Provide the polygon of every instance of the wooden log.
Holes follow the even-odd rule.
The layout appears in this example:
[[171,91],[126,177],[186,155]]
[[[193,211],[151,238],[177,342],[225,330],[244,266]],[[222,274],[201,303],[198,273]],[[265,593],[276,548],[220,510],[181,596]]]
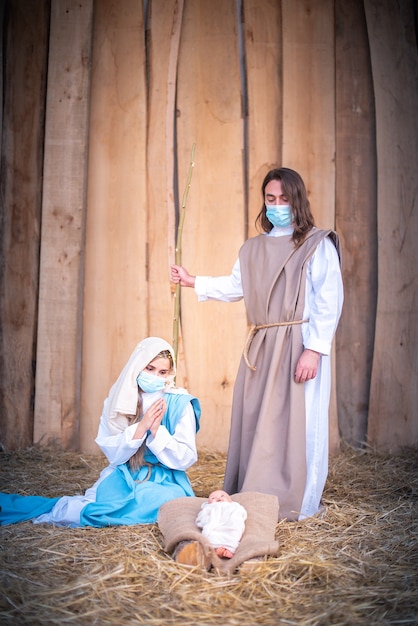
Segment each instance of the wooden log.
[[34,2],[26,0],[12,2],[3,2],[1,8],[1,25],[4,36],[1,59],[3,95],[2,102],[1,183],[0,280],[0,444],[7,449],[15,449],[33,444],[33,422],[34,369],[38,291],[39,251],[41,212],[43,146],[49,12],[49,1]]
[[243,0],[243,22],[245,66],[242,70],[246,72],[243,88],[243,100],[246,104],[244,110],[248,116],[247,124],[248,132],[246,139],[247,143],[243,148],[248,169],[247,177],[248,183],[248,236],[256,236],[255,220],[262,206],[261,186],[264,178],[270,169],[281,165],[282,126],[282,48],[281,43],[282,35],[281,12],[280,4],[274,0]]
[[[181,190],[188,174],[191,146],[196,142],[196,158],[183,235],[183,264],[193,273],[218,275],[230,272],[244,238],[244,184],[241,158],[243,130],[240,102],[241,90],[235,4],[233,0],[196,0],[185,3],[178,69],[177,120],[179,186]],[[202,425],[197,445],[225,452],[228,444],[233,386],[247,328],[243,302],[229,304],[214,302],[199,303],[192,289],[183,289],[181,296],[183,343],[188,375],[187,385],[191,393],[198,396],[202,405]]]
[[[297,2],[290,0],[282,0],[283,50],[283,141],[282,164],[299,172],[306,184],[316,224],[322,228],[334,228],[335,224],[335,77],[334,4],[332,0],[324,0],[319,3],[312,0],[301,0]],[[335,346],[332,353],[333,380],[330,405],[330,428],[329,447],[331,454],[339,451],[339,440],[335,371]]]
[[65,448],[78,448],[80,402],[82,290],[85,205],[85,174],[87,157],[88,103],[91,44],[92,0],[81,3],[75,0],[52,0],[51,7],[43,184],[42,219],[36,376],[34,442],[51,438],[59,440]]
[[366,441],[371,369],[373,355],[377,289],[377,268],[376,185],[377,167],[375,149],[375,120],[374,99],[367,30],[362,0],[336,0],[336,118],[338,122],[336,129],[336,227],[341,239],[343,250],[343,277],[345,296],[343,311],[336,337],[338,408],[341,437],[352,445],[360,445]]
[[418,309],[417,286],[418,248],[416,240],[418,231],[418,63],[414,25],[414,4],[406,0],[365,1],[365,6],[375,95],[378,174],[377,186],[378,200],[378,289],[376,326],[370,397],[368,432],[370,444],[381,450],[393,452],[403,446],[416,444],[418,440],[418,366],[417,349]]
[[147,314],[148,285],[147,280],[147,209],[145,160],[146,148],[146,110],[144,23],[142,3],[135,0],[101,0],[95,7],[94,19],[90,127],[85,266],[85,298],[83,332],[83,362],[82,373],[80,446],[83,451],[94,452],[98,449],[94,442],[104,399],[126,362],[136,344],[148,335]]

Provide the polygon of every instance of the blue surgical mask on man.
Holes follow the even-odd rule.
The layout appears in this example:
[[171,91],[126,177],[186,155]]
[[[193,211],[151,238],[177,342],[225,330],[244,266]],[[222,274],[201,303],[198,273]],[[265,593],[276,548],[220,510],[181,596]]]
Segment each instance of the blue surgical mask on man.
[[144,392],[148,393],[152,393],[163,390],[166,385],[167,381],[165,378],[151,374],[143,370],[138,376],[136,380],[138,385]]
[[273,226],[283,228],[289,227],[293,221],[292,207],[289,205],[266,205],[266,216]]

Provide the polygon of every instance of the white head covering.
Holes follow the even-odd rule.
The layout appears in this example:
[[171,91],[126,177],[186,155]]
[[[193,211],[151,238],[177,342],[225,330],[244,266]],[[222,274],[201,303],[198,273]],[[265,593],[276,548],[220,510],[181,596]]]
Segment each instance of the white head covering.
[[160,352],[168,350],[171,354],[173,363],[174,375],[175,373],[175,355],[172,347],[166,340],[156,337],[148,337],[139,343],[134,350],[118,378],[111,388],[105,404],[102,416],[106,421],[110,430],[115,430],[120,431],[122,425],[117,418],[117,414],[120,413],[131,415],[135,415],[137,409],[138,393],[137,376]]

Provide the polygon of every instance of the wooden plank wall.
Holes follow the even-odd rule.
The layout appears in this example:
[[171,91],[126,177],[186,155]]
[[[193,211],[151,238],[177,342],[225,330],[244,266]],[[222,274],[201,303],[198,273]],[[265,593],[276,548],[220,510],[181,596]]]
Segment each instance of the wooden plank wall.
[[34,441],[56,437],[67,448],[77,448],[79,441],[82,325],[83,263],[87,153],[88,109],[92,23],[92,0],[81,3],[77,0],[52,0],[51,7],[45,133],[45,152],[43,170],[42,209],[42,225],[40,259],[37,350],[36,361],[34,427]]
[[[240,68],[238,53],[236,6],[234,0],[185,2],[179,60],[177,104],[177,136],[178,166],[180,186],[185,182],[190,159],[191,145],[196,142],[196,160],[190,192],[183,236],[183,263],[193,274],[229,274],[244,238],[243,170],[241,157],[243,137],[243,126],[240,95],[241,91]],[[226,449],[233,384],[247,327],[243,303],[198,302],[193,290],[183,290],[181,295],[182,303],[182,335],[188,375],[187,386],[201,400],[204,416],[199,437],[199,445],[210,448]]]
[[383,12],[374,0],[364,0],[369,38],[376,108],[376,140],[378,171],[377,185],[378,277],[376,324],[370,395],[368,434],[371,445],[392,451],[418,440],[418,352],[417,348],[418,332],[418,182],[417,178],[418,150],[418,65],[416,31],[416,2],[388,0]]
[[[297,169],[306,181],[318,226],[337,228],[342,241],[346,302],[333,356],[336,370],[331,407],[331,448],[336,452],[341,437],[358,446],[367,440],[384,451],[418,440],[416,255],[417,209],[417,57],[412,0],[297,0],[107,0],[82,2],[46,0],[33,22],[41,38],[34,43],[39,71],[22,97],[14,89],[21,79],[34,31],[27,26],[28,0],[3,3],[2,29],[6,37],[2,155],[1,315],[0,356],[2,421],[0,442],[14,448],[30,441],[33,414],[29,405],[33,335],[38,331],[34,440],[55,436],[66,446],[97,452],[93,442],[105,395],[137,342],[148,334],[172,338],[173,292],[168,269],[173,259],[178,213],[194,142],[197,146],[183,237],[183,263],[194,274],[228,274],[246,237],[255,235],[254,220],[261,206],[260,185],[267,170],[281,164]],[[233,384],[247,329],[243,303],[198,303],[192,290],[183,290],[178,382],[200,398],[204,412],[198,447],[226,451]],[[16,103],[33,102],[34,115],[24,127],[27,152],[21,151],[25,140],[16,130]],[[42,75],[49,47],[46,126],[42,118]],[[42,169],[40,139],[45,137],[41,235],[37,233],[41,200],[39,181]],[[18,301],[28,312],[27,322],[13,326]],[[30,261],[23,263],[19,245],[30,239]],[[21,185],[22,154],[27,154],[27,187]],[[4,20],[11,7],[18,22]],[[20,275],[13,273],[19,258]],[[40,261],[35,251],[41,242]],[[26,236],[9,237],[25,230]],[[47,31],[49,9],[51,32]]]
[[41,209],[46,76],[48,47],[49,1],[33,3],[26,0],[1,3],[2,30],[4,34],[1,65],[4,72],[2,83],[2,125],[0,193],[1,200],[0,233],[0,441],[6,448],[27,446],[33,442],[33,416],[34,370],[36,343]]
[[[176,91],[179,51],[183,14],[183,0],[156,0],[149,5],[147,30],[148,52],[148,108],[146,166],[147,182],[148,256],[148,279],[150,287],[148,296],[147,311],[150,335],[161,335],[171,343],[174,307],[172,297],[172,290],[169,280],[169,268],[175,256],[175,248],[178,202],[174,187],[176,148],[175,128],[176,112]],[[179,361],[178,386],[187,381],[185,362],[183,358]]]
[[146,150],[146,112],[144,31],[142,5],[135,0],[102,0],[95,4],[91,93],[85,266],[82,375],[81,388],[81,419],[80,448],[88,452],[98,451],[94,441],[103,403],[108,391],[137,343],[148,334],[149,323],[146,316],[148,293],[146,258],[147,226],[145,158]]
[[282,144],[283,91],[282,78],[282,15],[280,3],[271,0],[261,3],[257,0],[246,0],[243,4],[242,24],[244,44],[246,78],[244,84],[247,94],[244,111],[247,130],[246,136],[247,144],[243,147],[248,156],[246,160],[248,189],[247,194],[248,231],[247,236],[256,236],[255,220],[264,202],[261,193],[262,181],[268,172],[282,162],[281,148]]
[[[341,435],[346,441],[355,446],[366,440],[372,362],[373,358],[377,289],[377,165],[375,155],[376,136],[374,99],[366,19],[362,0],[337,0],[336,5],[336,116],[337,122],[336,130],[336,228],[340,236],[344,252],[343,261],[343,275],[345,295],[345,302],[336,340],[337,360],[336,384],[338,391],[338,410]],[[347,363],[351,372],[347,376]]]

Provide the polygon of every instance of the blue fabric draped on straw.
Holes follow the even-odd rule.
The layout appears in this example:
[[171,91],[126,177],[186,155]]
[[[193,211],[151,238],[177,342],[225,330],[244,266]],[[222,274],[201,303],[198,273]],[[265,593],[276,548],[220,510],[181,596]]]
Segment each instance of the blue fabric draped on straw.
[[0,525],[4,525],[13,524],[22,521],[26,521],[34,518],[42,514],[50,512],[59,498],[50,498],[39,496],[24,496],[16,494],[10,494],[0,493]]
[[[144,466],[132,473],[127,464],[119,466],[98,485],[96,501],[88,504],[81,510],[80,525],[100,527],[115,525],[148,524],[156,522],[160,505],[174,498],[194,495],[190,482],[185,471],[170,469],[158,463],[157,459],[148,448],[143,458],[150,466],[151,474],[147,481],[148,466]],[[35,518],[44,513],[49,513],[60,498],[47,498],[40,496],[26,496],[0,493],[0,525],[10,524]],[[167,404],[167,410],[162,423],[172,435],[177,424],[188,402],[192,403],[196,419],[196,432],[199,428],[201,410],[199,400],[187,394],[176,394],[166,393],[165,397]]]

